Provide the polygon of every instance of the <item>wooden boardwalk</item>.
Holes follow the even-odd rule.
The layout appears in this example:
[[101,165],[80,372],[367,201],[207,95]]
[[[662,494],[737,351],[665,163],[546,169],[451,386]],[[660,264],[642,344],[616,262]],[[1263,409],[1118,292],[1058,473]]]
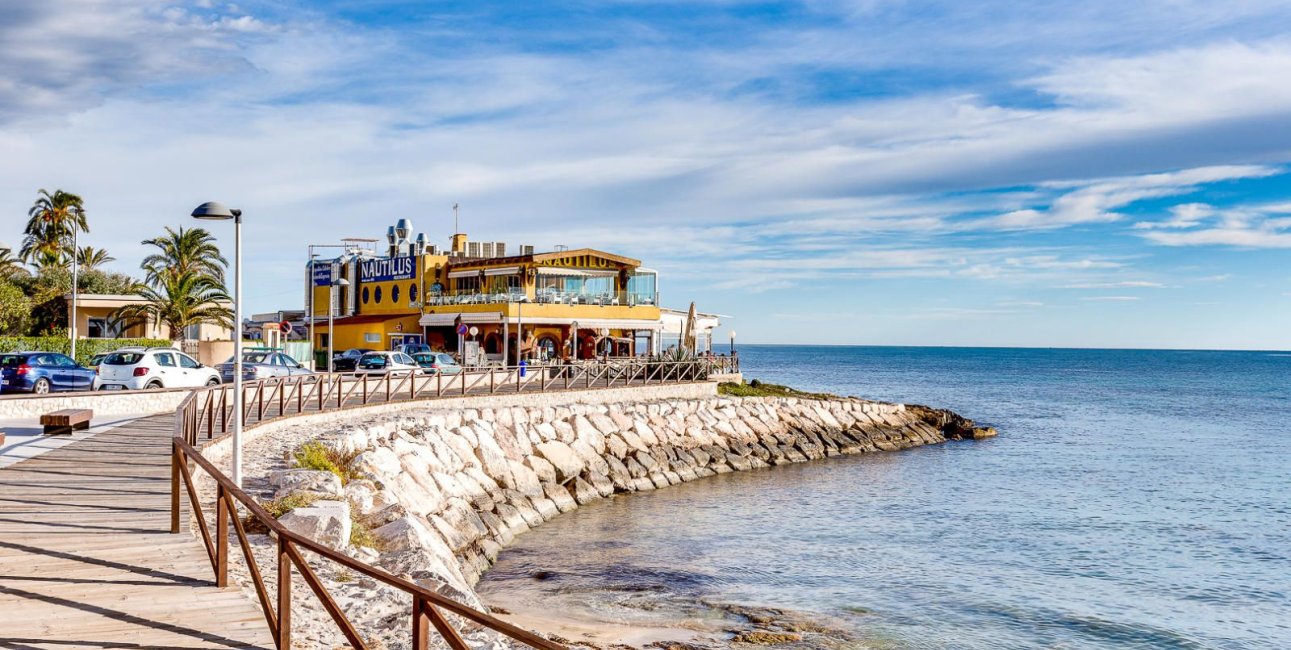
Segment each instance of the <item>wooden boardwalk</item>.
[[273,648],[268,629],[256,602],[236,588],[215,588],[211,565],[199,541],[187,533],[170,534],[170,453],[175,417],[169,414],[144,418],[0,470],[0,649],[135,648]]

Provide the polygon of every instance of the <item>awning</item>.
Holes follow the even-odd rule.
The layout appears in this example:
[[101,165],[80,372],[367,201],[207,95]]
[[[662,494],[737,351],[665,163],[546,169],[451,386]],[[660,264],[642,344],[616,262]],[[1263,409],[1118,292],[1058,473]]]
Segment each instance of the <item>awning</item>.
[[618,275],[618,272],[614,270],[594,270],[551,267],[538,267],[537,271],[539,275],[570,277],[613,277]]
[[451,271],[448,273],[448,277],[453,279],[471,277],[479,277],[480,273],[478,269],[469,270]]
[[[658,331],[663,327],[659,320],[627,319],[586,319],[543,317],[526,317],[511,317],[505,320],[510,325],[514,326],[522,323],[526,325],[545,325],[568,326],[577,321],[580,330],[591,329],[611,329],[653,331]],[[498,324],[504,321],[497,312],[461,313],[450,312],[423,314],[418,324],[424,327],[453,326],[460,315],[461,322],[469,324]]]
[[424,327],[453,326],[459,317],[463,323],[472,324],[496,324],[501,322],[500,314],[496,313],[486,312],[484,313],[439,313],[423,314],[419,320],[419,325]]
[[[504,276],[515,275],[520,272],[520,266],[510,266],[506,267],[489,268],[484,270],[484,276]],[[449,277],[453,277],[451,273]]]

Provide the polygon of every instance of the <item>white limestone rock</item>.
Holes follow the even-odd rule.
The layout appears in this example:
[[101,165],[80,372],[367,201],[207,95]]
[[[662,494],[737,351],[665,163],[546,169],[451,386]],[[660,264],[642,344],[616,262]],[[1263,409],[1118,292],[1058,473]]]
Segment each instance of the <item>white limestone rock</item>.
[[579,475],[586,465],[586,461],[568,445],[559,441],[552,441],[536,445],[535,451],[553,466],[557,474],[557,480],[563,483]]
[[315,502],[311,506],[294,509],[279,518],[278,522],[291,531],[314,540],[328,548],[339,550],[348,545],[352,527],[349,504],[344,501],[323,500]]
[[294,492],[308,492],[323,495],[339,496],[343,494],[343,487],[340,478],[335,474],[329,471],[305,469],[291,469],[272,472],[270,479],[270,484],[277,487],[274,498],[281,498]]

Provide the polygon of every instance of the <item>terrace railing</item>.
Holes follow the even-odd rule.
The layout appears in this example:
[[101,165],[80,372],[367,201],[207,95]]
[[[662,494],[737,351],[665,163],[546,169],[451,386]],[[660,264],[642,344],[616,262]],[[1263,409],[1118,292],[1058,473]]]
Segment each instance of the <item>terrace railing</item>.
[[[218,586],[228,586],[230,526],[244,557],[254,590],[277,648],[291,648],[292,572],[299,574],[353,648],[364,649],[369,646],[304,557],[306,551],[405,593],[410,601],[410,639],[414,650],[429,648],[431,626],[452,650],[467,650],[468,646],[453,621],[486,629],[539,650],[562,650],[566,647],[443,596],[427,588],[333,550],[287,529],[199,452],[198,443],[222,438],[232,425],[232,386],[223,385],[193,391],[177,408],[172,458],[171,533],[181,531],[181,491],[186,495]],[[243,423],[253,425],[291,416],[340,410],[371,404],[472,395],[492,395],[705,381],[712,367],[709,359],[674,361],[625,359],[606,362],[591,361],[561,366],[465,371],[456,375],[385,375],[377,377],[336,374],[305,375],[248,382],[243,387]],[[254,521],[275,539],[276,594],[269,593],[244,522]],[[216,483],[214,531],[193,476],[198,468]]]

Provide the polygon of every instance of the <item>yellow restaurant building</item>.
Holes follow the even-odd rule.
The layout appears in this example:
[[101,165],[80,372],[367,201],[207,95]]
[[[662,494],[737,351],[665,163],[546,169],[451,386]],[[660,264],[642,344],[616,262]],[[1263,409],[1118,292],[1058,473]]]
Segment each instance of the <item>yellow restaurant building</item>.
[[[658,275],[633,258],[587,248],[535,253],[529,245],[510,255],[502,242],[469,242],[465,234],[455,234],[447,251],[427,244],[423,234],[410,241],[410,223],[402,220],[387,232],[388,246],[383,252],[353,246],[332,260],[313,260],[307,271],[307,312],[313,315],[315,348],[325,350],[328,345],[328,306],[332,304],[335,335],[332,348],[337,352],[350,348],[390,349],[404,343],[426,343],[434,349],[452,352],[479,351],[489,363],[516,363],[521,348],[525,359],[544,361],[659,352],[676,314],[658,307]],[[704,314],[709,343],[717,318]]]

